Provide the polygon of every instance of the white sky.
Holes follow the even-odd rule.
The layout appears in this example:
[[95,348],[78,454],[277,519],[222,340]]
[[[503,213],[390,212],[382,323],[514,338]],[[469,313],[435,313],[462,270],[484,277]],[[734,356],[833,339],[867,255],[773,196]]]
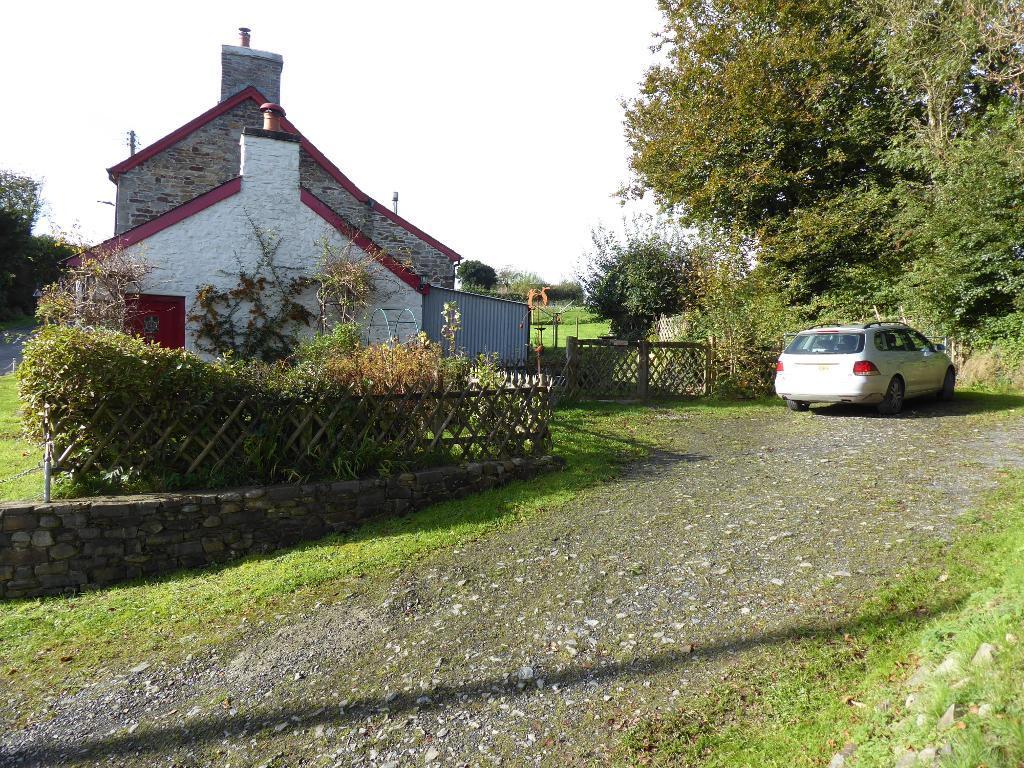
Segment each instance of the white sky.
[[0,62],[6,106],[0,126],[0,166],[44,179],[48,209],[41,228],[78,226],[87,238],[98,241],[113,234],[113,208],[95,201],[113,201],[115,189],[103,170],[127,156],[125,133],[134,128],[145,147],[215,104],[219,98],[221,43],[237,44],[237,26],[252,27],[252,46],[284,55],[281,102],[292,121],[365,192],[389,206],[393,190],[400,193],[400,214],[470,259],[534,270],[550,280],[571,276],[596,224],[617,225],[625,213],[612,195],[627,178],[627,149],[623,135],[621,99],[632,97],[653,58],[649,48],[661,23],[655,0],[524,0],[514,4],[461,0],[338,1],[331,3],[279,2],[52,2],[5,3],[0,15]]

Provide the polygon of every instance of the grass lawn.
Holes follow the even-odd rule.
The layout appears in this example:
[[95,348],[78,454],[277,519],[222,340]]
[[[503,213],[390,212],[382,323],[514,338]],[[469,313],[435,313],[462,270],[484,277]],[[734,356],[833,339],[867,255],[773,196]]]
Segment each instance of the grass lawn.
[[[18,601],[0,604],[0,673],[12,696],[30,701],[84,684],[102,668],[127,669],[142,660],[174,659],[208,646],[232,642],[265,617],[275,623],[320,601],[337,601],[352,592],[359,577],[397,571],[411,561],[514,523],[541,510],[557,509],[586,488],[614,476],[620,463],[642,456],[657,440],[657,428],[651,426],[650,411],[633,405],[595,404],[559,411],[552,425],[556,452],[568,460],[567,470],[527,482],[519,482],[462,500],[438,504],[408,517],[372,523],[349,535],[330,537],[312,544],[268,556],[248,558],[217,569],[175,574],[166,578],[89,592],[77,597]],[[691,401],[674,407],[681,411],[700,410],[711,417],[780,406],[777,402],[720,403]]]
[[39,465],[41,458],[40,450],[28,442],[20,438],[20,426],[18,416],[17,384],[14,375],[0,376],[0,501],[20,500],[41,497],[42,473],[36,472],[12,481],[2,482],[7,478]]
[[598,319],[585,309],[581,308],[575,308],[567,312],[562,316],[558,334],[558,343],[555,347],[553,329],[550,325],[550,318],[540,311],[534,313],[534,321],[531,333],[531,344],[536,342],[537,326],[541,324],[548,326],[544,331],[543,342],[546,348],[555,349],[564,349],[566,336],[576,336],[581,339],[593,339],[610,333],[610,326],[608,321]]
[[[775,644],[730,671],[727,681],[708,691],[698,705],[640,725],[623,742],[620,757],[625,764],[677,766],[824,766],[845,747],[850,751],[844,768],[889,768],[912,763],[910,751],[921,753],[917,765],[927,765],[937,749],[939,766],[1017,768],[1024,764],[1024,473],[1016,472],[965,522],[953,546],[946,553],[933,552],[932,564],[876,595],[840,628],[822,627]],[[989,659],[983,643],[995,648]]]

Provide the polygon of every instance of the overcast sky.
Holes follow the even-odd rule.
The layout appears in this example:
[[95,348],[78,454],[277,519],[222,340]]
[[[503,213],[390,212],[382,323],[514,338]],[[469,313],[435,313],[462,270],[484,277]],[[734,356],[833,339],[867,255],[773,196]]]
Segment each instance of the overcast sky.
[[308,3],[293,1],[230,3],[180,1],[170,4],[103,2],[24,2],[5,4],[0,14],[0,57],[7,106],[0,124],[0,166],[44,179],[48,210],[40,228],[78,226],[87,238],[98,241],[113,234],[113,208],[96,201],[114,201],[115,189],[103,170],[127,156],[126,131],[134,129],[145,147],[215,104],[219,98],[220,44],[236,44],[238,26],[252,27],[252,46],[284,55],[281,101],[291,120],[366,193],[387,204],[398,190],[401,214],[468,258],[534,270],[551,280],[571,276],[596,223],[617,224],[624,212],[612,195],[627,178],[627,150],[623,136],[621,99],[633,96],[654,55],[649,50],[660,21],[654,0],[522,0],[516,4],[458,0]]

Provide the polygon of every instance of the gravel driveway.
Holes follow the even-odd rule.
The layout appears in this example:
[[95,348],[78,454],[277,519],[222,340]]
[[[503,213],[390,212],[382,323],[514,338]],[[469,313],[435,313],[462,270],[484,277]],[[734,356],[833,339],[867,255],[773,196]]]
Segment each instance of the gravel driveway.
[[364,591],[336,603],[319,605],[281,626],[254,627],[245,644],[184,662],[115,672],[107,680],[54,704],[42,723],[0,737],[0,765],[82,764],[207,766],[450,765],[586,765],[601,762],[632,722],[684,699],[741,654],[784,640],[800,629],[834,622],[838,632],[851,604],[916,563],[929,539],[949,539],[957,517],[992,481],[998,468],[1024,463],[1024,412],[976,413],[978,403],[922,404],[900,418],[882,418],[838,406],[810,415],[765,408],[726,417],[652,408],[650,417],[664,435],[661,450],[614,481],[588,491],[568,506],[411,565],[398,576],[366,580]]

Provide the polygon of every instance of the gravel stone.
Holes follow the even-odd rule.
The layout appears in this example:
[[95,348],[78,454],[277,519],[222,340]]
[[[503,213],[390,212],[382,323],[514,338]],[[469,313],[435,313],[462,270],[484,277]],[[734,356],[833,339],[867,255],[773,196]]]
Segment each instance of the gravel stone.
[[973,413],[977,400],[913,403],[896,419],[849,407],[815,408],[811,416],[759,408],[722,415],[651,407],[649,433],[658,436],[659,450],[623,470],[618,479],[577,492],[574,498],[453,548],[415,559],[397,573],[370,574],[294,607],[264,621],[252,621],[215,647],[193,647],[185,661],[154,664],[145,677],[98,670],[88,686],[53,694],[39,711],[0,701],[0,764],[224,765],[387,766],[423,764],[431,753],[435,764],[524,766],[603,763],[632,725],[684,704],[691,705],[743,655],[816,625],[845,622],[852,607],[889,581],[921,567],[925,543],[949,541],[959,518],[1007,467],[1024,466],[1024,419],[1015,412]]

